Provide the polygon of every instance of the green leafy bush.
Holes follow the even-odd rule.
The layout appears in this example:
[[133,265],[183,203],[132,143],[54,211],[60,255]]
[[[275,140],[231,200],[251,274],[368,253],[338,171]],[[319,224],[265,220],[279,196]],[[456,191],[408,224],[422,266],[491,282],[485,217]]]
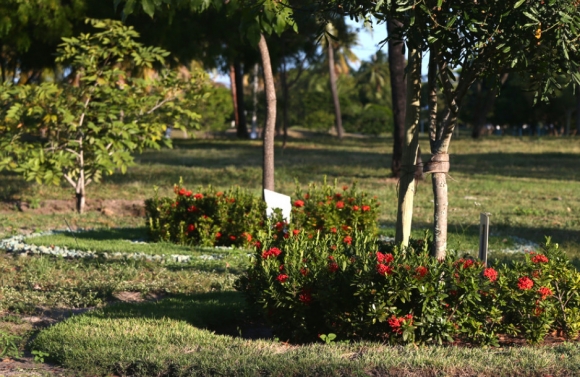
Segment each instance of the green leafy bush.
[[230,189],[224,192],[218,192],[210,186],[192,193],[180,184],[174,186],[175,198],[160,198],[156,196],[151,199],[146,200],[145,204],[150,236],[155,240],[160,240],[178,243],[183,245],[188,244],[204,246],[226,246],[247,247],[251,245],[254,236],[259,229],[263,228],[266,205],[263,201],[245,190],[238,187]]
[[263,235],[248,272],[236,282],[236,287],[245,293],[250,304],[263,308],[263,314],[281,339],[302,342],[315,341],[320,334],[336,334],[339,339],[376,339],[391,343],[435,343],[452,342],[458,339],[471,343],[497,345],[499,334],[521,335],[530,343],[540,342],[549,331],[557,330],[576,338],[580,323],[578,293],[580,274],[566,262],[556,247],[548,243],[543,254],[528,256],[526,262],[497,268],[486,268],[472,259],[458,258],[450,252],[443,262],[430,257],[426,241],[414,243],[415,247],[403,250],[356,231],[347,237],[341,229],[335,234],[329,233],[310,238],[302,232],[285,238],[272,233]]
[[[240,188],[233,188],[225,192],[217,192],[213,187],[201,188],[195,193],[188,190],[180,184],[174,186],[175,197],[153,198],[146,200],[147,223],[152,240],[204,246],[226,246],[247,247],[254,245],[255,239],[259,232],[269,232],[266,219],[266,205],[263,200]],[[273,222],[274,236],[282,238],[300,233],[304,233],[311,238],[318,234],[339,234],[347,238],[355,230],[365,231],[370,234],[377,234],[378,201],[374,198],[369,198],[368,194],[357,191],[354,184],[350,189],[345,185],[339,193],[336,186],[324,184],[320,186],[312,184],[305,193],[298,187],[296,191],[296,199],[292,201],[293,205],[290,225],[283,222],[279,213],[275,216],[278,220]]]

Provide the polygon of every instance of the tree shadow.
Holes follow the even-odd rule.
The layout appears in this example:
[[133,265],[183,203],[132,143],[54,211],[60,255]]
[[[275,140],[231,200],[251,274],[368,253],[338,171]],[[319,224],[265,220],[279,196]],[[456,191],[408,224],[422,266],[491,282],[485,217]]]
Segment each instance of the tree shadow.
[[149,240],[149,236],[145,227],[134,228],[130,228],[117,228],[95,229],[87,230],[80,232],[70,232],[66,231],[61,233],[63,237],[79,239],[80,240],[97,240],[102,241],[125,240],[138,240],[147,241]]

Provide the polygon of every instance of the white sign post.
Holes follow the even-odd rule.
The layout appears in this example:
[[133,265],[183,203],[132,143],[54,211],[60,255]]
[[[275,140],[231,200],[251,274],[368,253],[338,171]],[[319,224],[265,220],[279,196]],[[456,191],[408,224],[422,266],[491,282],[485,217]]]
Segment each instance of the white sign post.
[[266,202],[267,206],[266,214],[270,218],[274,212],[274,209],[278,208],[282,210],[282,214],[284,219],[288,223],[290,222],[290,218],[292,205],[290,196],[284,195],[270,190],[264,189],[264,198]]

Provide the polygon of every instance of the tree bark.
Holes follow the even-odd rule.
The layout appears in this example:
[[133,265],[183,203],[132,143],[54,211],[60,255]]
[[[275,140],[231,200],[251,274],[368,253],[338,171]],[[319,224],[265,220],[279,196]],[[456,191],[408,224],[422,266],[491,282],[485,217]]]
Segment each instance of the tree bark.
[[276,118],[276,94],[270,58],[268,47],[264,36],[262,33],[258,45],[261,57],[263,70],[266,99],[266,120],[263,135],[263,189],[274,190],[275,186],[274,175],[274,141]]
[[234,64],[230,64],[230,73],[229,71],[230,79],[231,91],[233,103],[234,111],[234,118],[236,129],[240,128],[239,127],[239,120],[238,105],[237,100],[236,79],[235,69]]
[[241,66],[240,62],[236,60],[234,63],[236,90],[237,109],[239,122],[237,125],[237,138],[248,138],[248,134],[246,118],[245,111],[244,96],[243,79],[243,75]]
[[395,242],[402,245],[404,247],[408,246],[411,230],[414,197],[416,186],[416,181],[415,176],[418,150],[419,146],[419,124],[420,108],[421,86],[421,63],[422,55],[420,50],[413,48],[409,48],[407,88],[407,104],[405,126],[405,142],[403,146],[402,156],[401,177],[399,183],[398,206],[396,230]]
[[[403,50],[404,46],[402,40],[396,39],[390,39],[388,43],[388,54],[391,84],[392,102],[394,123],[393,140],[393,148],[391,168],[393,177],[399,178],[401,175],[402,154],[405,135],[406,88],[405,71],[405,58]],[[397,27],[400,23],[395,20],[390,20],[386,22],[389,36],[393,35]]]
[[342,140],[344,132],[342,124],[341,111],[337,87],[337,78],[335,70],[335,66],[334,51],[332,45],[332,41],[327,37],[328,50],[329,72],[329,77],[331,93],[332,95],[335,113],[335,126],[338,138]]

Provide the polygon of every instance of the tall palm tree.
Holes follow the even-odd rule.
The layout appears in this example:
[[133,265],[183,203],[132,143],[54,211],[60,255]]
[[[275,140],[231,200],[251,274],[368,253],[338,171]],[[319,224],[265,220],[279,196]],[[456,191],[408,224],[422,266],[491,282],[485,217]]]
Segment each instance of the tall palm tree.
[[323,48],[326,48],[328,56],[328,64],[329,70],[330,86],[335,112],[335,125],[338,138],[342,140],[344,132],[342,124],[342,116],[340,107],[340,103],[338,95],[337,80],[338,75],[348,74],[351,68],[348,62],[357,62],[358,59],[351,49],[357,42],[357,35],[349,30],[343,19],[341,23],[337,22],[335,23],[329,22],[326,26],[326,35],[322,40]]

